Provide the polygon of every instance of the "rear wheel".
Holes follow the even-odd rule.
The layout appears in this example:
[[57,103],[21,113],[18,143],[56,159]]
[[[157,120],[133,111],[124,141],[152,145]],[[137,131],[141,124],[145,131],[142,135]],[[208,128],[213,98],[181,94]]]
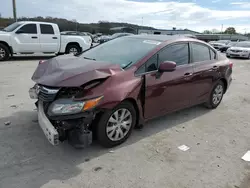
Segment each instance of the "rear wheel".
[[3,44],[0,44],[0,61],[2,61],[7,60],[10,56],[10,52],[7,46]]
[[205,103],[205,106],[210,109],[218,108],[216,107],[220,104],[224,94],[225,88],[224,83],[221,81],[219,81],[214,87],[210,95],[209,99],[207,103]]
[[130,102],[123,102],[111,111],[108,111],[103,114],[102,115],[98,123],[97,128],[97,138],[100,144],[105,147],[113,147],[125,142],[130,135],[136,123],[136,112],[133,106]]
[[65,51],[66,54],[71,54],[75,55],[81,52],[81,50],[79,46],[77,45],[75,45],[71,44],[73,45],[68,45],[66,49],[66,53]]

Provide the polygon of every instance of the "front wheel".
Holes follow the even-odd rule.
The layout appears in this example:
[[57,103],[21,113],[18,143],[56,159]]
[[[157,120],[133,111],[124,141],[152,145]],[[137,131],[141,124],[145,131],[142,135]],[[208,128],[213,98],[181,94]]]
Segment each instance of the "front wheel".
[[221,81],[219,81],[213,88],[213,89],[210,95],[209,99],[207,103],[205,103],[205,106],[210,109],[218,108],[216,107],[220,104],[224,94],[225,88],[224,83]]
[[124,101],[126,102],[123,102],[112,110],[113,111],[108,111],[103,114],[102,115],[98,123],[97,128],[97,138],[100,144],[103,146],[108,148],[113,147],[119,145],[127,140],[127,139],[130,135],[136,123],[136,112],[133,105],[129,102]]
[[0,61],[2,61],[6,60],[10,57],[10,53],[8,47],[2,44],[0,44]]

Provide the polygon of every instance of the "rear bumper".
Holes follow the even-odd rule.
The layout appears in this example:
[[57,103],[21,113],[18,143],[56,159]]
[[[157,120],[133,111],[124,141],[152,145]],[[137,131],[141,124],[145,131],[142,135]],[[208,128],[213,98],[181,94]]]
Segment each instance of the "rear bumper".
[[38,119],[39,125],[43,131],[45,135],[49,142],[53,145],[58,145],[59,143],[59,135],[57,131],[47,117],[44,112],[43,102],[39,101],[38,104]]

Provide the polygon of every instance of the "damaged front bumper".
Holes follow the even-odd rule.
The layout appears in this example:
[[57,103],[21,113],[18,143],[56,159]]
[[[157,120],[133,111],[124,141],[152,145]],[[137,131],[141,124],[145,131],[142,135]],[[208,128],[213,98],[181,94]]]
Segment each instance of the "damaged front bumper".
[[[97,110],[93,110],[69,115],[61,115],[55,116],[48,113],[48,107],[56,100],[54,96],[52,102],[42,101],[45,99],[43,94],[40,92],[39,94],[39,86],[35,85],[34,87],[29,90],[30,98],[38,100],[36,104],[38,109],[38,122],[45,135],[49,142],[53,145],[58,145],[60,141],[68,140],[71,145],[78,148],[84,148],[92,143],[92,131],[89,129],[92,122],[95,117]],[[52,90],[47,90],[50,91]]]
[[58,132],[47,117],[44,112],[44,106],[42,101],[39,101],[38,104],[38,121],[40,126],[49,142],[53,145],[58,145],[59,143],[59,134]]

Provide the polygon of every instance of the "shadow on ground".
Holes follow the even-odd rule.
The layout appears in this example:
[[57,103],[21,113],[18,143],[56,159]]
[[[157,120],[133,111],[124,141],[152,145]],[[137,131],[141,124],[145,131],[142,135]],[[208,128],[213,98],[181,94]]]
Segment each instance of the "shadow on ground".
[[[76,165],[87,162],[92,159],[100,156],[110,151],[110,149],[103,148],[96,143],[94,143],[89,148],[82,150],[76,150],[66,143],[63,143],[55,147],[49,144],[42,132],[37,122],[37,111],[20,111],[13,114],[12,116],[0,119],[0,158],[0,182],[2,182],[3,187],[18,187],[20,188],[39,187],[54,179],[64,181],[80,174],[82,172]],[[127,142],[118,147],[111,149],[113,150],[133,144],[141,140],[142,139],[160,132],[182,123],[186,122],[203,115],[210,111],[201,106],[197,106],[155,119],[148,122],[141,131],[135,130]],[[4,125],[6,121],[10,121],[11,125]]]
[[44,60],[49,59],[54,57],[56,56],[32,56],[34,57],[27,56],[23,56],[21,57],[13,57],[8,60],[13,61],[30,61],[39,60],[37,61],[41,60]]

